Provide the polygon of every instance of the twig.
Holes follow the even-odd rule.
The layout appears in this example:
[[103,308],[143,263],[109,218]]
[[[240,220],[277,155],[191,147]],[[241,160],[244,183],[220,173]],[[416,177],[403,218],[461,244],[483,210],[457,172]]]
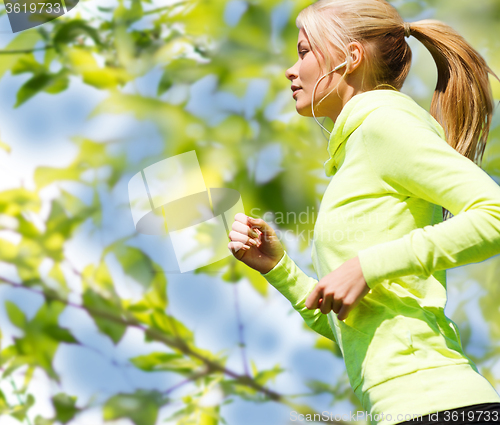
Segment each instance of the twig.
[[204,370],[193,374],[189,377],[182,381],[176,384],[164,391],[164,394],[169,394],[175,390],[186,384],[195,380],[201,377],[208,375],[211,372],[207,369]]
[[188,2],[186,1],[181,1],[174,4],[169,5],[160,7],[153,9],[148,10],[143,12],[143,15],[147,15],[152,14],[159,12],[161,12],[165,10],[172,9],[182,4],[186,4]]
[[20,54],[31,53],[35,51],[50,49],[54,47],[50,45],[44,47],[29,49],[22,49],[4,50],[0,50],[0,54]]
[[248,362],[247,362],[245,349],[246,345],[244,341],[243,331],[244,327],[242,322],[241,317],[238,301],[238,297],[237,284],[233,284],[234,292],[234,296],[236,315],[237,320],[238,328],[239,348],[240,346],[244,372],[245,370],[245,375],[250,376],[250,373],[248,367]]

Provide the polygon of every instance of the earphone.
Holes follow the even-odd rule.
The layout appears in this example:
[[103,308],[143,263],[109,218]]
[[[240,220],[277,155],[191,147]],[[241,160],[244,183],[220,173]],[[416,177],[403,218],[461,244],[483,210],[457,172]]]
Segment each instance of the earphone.
[[329,131],[320,123],[319,122],[316,117],[315,117],[313,104],[314,100],[314,96],[316,89],[317,86],[322,79],[331,73],[336,71],[341,68],[347,65],[347,61],[345,61],[324,75],[317,81],[312,93],[311,106],[312,114],[317,123],[326,131],[330,134],[332,133]]

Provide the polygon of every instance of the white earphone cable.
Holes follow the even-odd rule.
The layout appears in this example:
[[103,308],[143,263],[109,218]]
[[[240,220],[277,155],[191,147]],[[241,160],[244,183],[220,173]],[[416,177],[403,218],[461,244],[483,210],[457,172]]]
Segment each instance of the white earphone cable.
[[336,71],[346,65],[347,65],[347,61],[346,61],[336,67],[332,70],[327,73],[320,78],[319,78],[314,87],[312,95],[311,104],[311,108],[313,117],[318,124],[326,131],[330,134],[332,133],[326,129],[317,119],[314,113],[314,96],[317,86],[321,80],[329,74]]

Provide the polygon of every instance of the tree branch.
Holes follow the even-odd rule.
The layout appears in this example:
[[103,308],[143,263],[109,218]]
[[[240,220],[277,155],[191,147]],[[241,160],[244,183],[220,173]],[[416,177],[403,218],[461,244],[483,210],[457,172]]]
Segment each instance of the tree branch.
[[[57,295],[53,292],[49,293],[42,290],[38,290],[33,288],[0,276],[0,282],[3,282],[13,287],[25,289],[38,294],[49,300],[57,301],[69,306],[85,311],[93,316],[97,316],[103,319],[122,325],[136,328],[141,330],[150,338],[180,351],[186,355],[196,358],[205,364],[206,369],[189,377],[184,381],[169,389],[166,393],[169,393],[178,387],[183,385],[190,381],[213,372],[217,372],[222,373],[234,379],[238,384],[249,387],[264,394],[274,401],[283,403],[296,411],[297,413],[314,417],[314,415],[321,415],[308,407],[303,405],[297,405],[286,399],[286,397],[257,383],[249,376],[241,375],[195,352],[180,338],[173,338],[154,329],[146,328],[133,318],[125,319],[105,311],[91,307],[87,307],[67,300]],[[327,419],[323,421],[325,424],[342,425],[348,425],[348,422]],[[42,282],[38,279],[34,279],[24,283]]]
[[283,396],[256,383],[253,379],[248,376],[240,375],[214,361],[208,359],[192,350],[180,337],[173,338],[157,330],[148,328],[140,324],[137,320],[132,318],[124,319],[106,311],[91,307],[87,307],[67,300],[53,293],[35,289],[20,283],[14,282],[9,279],[0,276],[1,281],[13,287],[25,289],[43,296],[45,298],[54,301],[58,301],[64,304],[87,312],[94,316],[122,325],[136,328],[141,330],[150,338],[180,351],[184,354],[197,359],[204,363],[210,372],[219,372],[231,377],[241,384],[252,388],[267,395],[269,398],[275,401],[282,401]]

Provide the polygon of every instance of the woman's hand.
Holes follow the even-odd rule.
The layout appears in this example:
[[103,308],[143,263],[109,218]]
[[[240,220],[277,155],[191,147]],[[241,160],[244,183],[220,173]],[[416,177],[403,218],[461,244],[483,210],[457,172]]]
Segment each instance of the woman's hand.
[[231,241],[228,246],[235,258],[241,261],[250,267],[264,274],[271,270],[280,260],[284,254],[284,249],[273,228],[262,219],[256,219],[249,217],[242,213],[235,214],[235,220],[232,225],[232,229],[229,234]]
[[357,256],[342,264],[341,266],[321,279],[307,298],[305,304],[308,309],[315,309],[320,308],[322,313],[327,314],[332,310],[336,313],[339,320],[345,320],[349,313],[361,300],[370,290],[364,278],[358,257]]

